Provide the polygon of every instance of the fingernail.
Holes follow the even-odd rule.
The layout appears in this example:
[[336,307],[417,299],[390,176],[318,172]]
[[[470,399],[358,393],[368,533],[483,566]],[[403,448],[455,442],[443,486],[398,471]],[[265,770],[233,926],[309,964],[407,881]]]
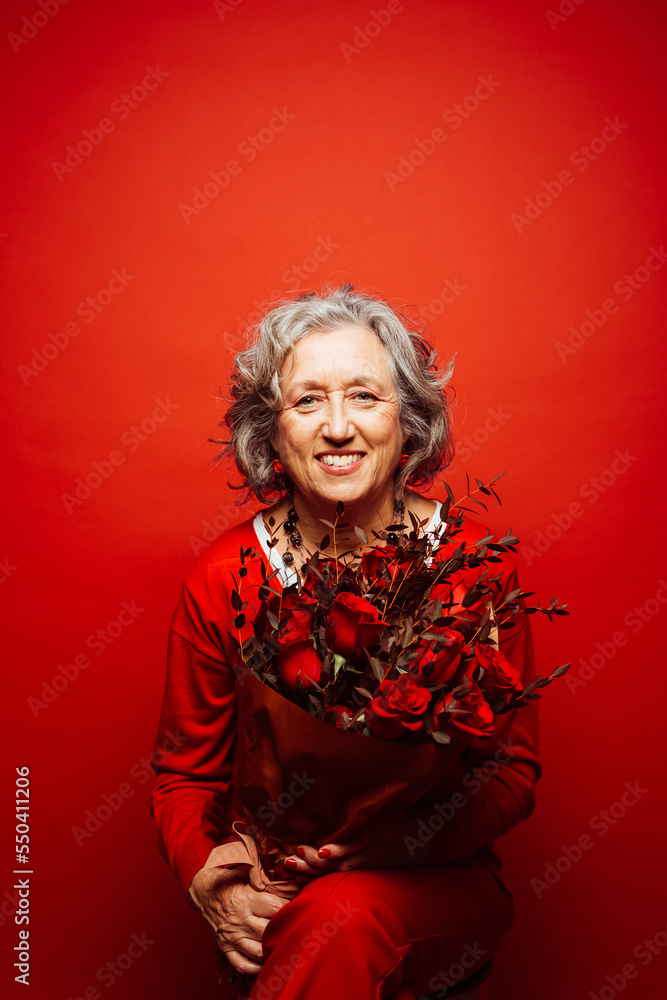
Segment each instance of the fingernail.
[[304,859],[305,859],[305,850],[302,846],[298,846],[295,852],[299,858]]
[[330,858],[331,854],[330,850],[326,848],[322,848],[318,850],[318,856],[321,858],[325,859]]
[[287,858],[284,863],[286,867],[292,869],[296,869],[298,864],[296,858]]

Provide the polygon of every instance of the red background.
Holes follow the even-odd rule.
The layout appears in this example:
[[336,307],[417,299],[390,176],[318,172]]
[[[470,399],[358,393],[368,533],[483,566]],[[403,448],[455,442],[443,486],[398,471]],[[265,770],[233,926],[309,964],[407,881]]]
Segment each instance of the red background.
[[[214,396],[256,304],[293,288],[345,280],[421,310],[431,340],[446,354],[456,353],[458,455],[449,478],[460,496],[465,471],[486,479],[508,469],[486,521],[498,532],[511,527],[534,553],[522,556],[523,587],[569,602],[571,618],[533,622],[541,673],[570,659],[572,679],[599,654],[574,691],[563,678],[544,692],[541,754],[545,771],[534,816],[499,843],[518,900],[515,924],[496,958],[492,998],[590,996],[631,961],[639,973],[624,988],[628,1000],[663,998],[667,956],[633,957],[635,947],[665,930],[662,730],[665,566],[661,536],[663,347],[658,308],[667,268],[639,273],[631,296],[614,285],[638,269],[665,237],[662,72],[664,13],[658,2],[564,2],[562,19],[549,21],[542,2],[405,2],[380,31],[369,13],[387,6],[349,0],[321,9],[304,1],[244,0],[219,11],[203,1],[67,3],[36,30],[21,20],[42,10],[36,0],[11,0],[1,13],[6,116],[2,253],[8,333],[3,361],[6,536],[2,590],[12,715],[3,784],[3,819],[11,820],[15,766],[30,765],[32,782],[31,997],[73,999],[93,985],[118,997],[217,997],[213,939],[157,853],[146,769],[160,710],[167,628],[182,576],[211,521],[222,529],[240,516],[226,483],[231,470],[209,468],[219,410]],[[8,826],[2,853],[2,977],[14,995],[12,894],[13,826]],[[242,169],[187,223],[179,208],[232,158]],[[547,891],[530,884],[586,832],[595,845]],[[134,600],[144,611],[98,656],[85,642]],[[113,984],[99,982],[96,971],[125,951],[133,933],[154,942]],[[124,268],[132,279],[90,323],[76,309]],[[130,797],[79,845],[74,830],[125,782]],[[116,450],[118,466],[69,513],[63,498]],[[619,799],[627,781],[646,789],[603,836],[589,824]],[[53,168],[105,117],[115,126],[70,171]],[[250,162],[241,143],[269,126],[277,107],[294,116]],[[563,358],[557,348],[610,298],[618,308]],[[110,108],[157,66],[167,76],[122,116]],[[46,703],[53,680],[83,652],[91,663]],[[591,157],[576,151],[601,135],[607,118],[621,122],[620,134]],[[568,168],[573,181],[552,199],[543,187]],[[78,320],[80,332],[54,353],[52,338]],[[438,127],[447,137],[421,157],[414,152]],[[472,99],[480,76],[493,79],[493,92],[480,102]],[[149,422],[159,399],[173,406],[163,423]],[[543,191],[533,222],[513,221]],[[412,154],[411,177],[387,179]],[[442,115],[468,98],[466,119]],[[640,628],[623,618],[645,604]],[[145,420],[142,442],[125,435]],[[440,298],[447,279],[460,293]],[[610,473],[617,449],[628,457]]]

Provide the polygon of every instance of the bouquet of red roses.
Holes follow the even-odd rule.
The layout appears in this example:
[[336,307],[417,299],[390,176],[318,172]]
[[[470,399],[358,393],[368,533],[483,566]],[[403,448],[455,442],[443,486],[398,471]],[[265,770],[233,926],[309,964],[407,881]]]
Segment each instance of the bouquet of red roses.
[[[493,567],[507,551],[515,552],[518,539],[509,533],[497,541],[489,534],[470,548],[459,542],[463,518],[447,483],[448,497],[440,510],[441,524],[429,533],[411,512],[411,525],[393,524],[375,537],[378,544],[369,549],[366,534],[356,527],[362,553],[343,564],[314,552],[302,569],[303,582],[278,592],[271,585],[277,571],[267,575],[259,594],[262,603],[250,638],[238,643],[240,657],[258,679],[315,717],[347,730],[385,740],[455,742],[465,735],[487,737],[493,731],[493,716],[540,697],[535,691],[569,669],[569,663],[524,688],[519,673],[498,648],[498,630],[512,627],[512,618],[521,613],[567,614],[566,606],[552,599],[548,607],[521,607],[519,601],[533,595],[517,589],[506,595],[501,605],[493,607]],[[246,561],[257,553],[241,549],[241,575],[232,595],[236,628],[246,624],[242,582]],[[339,502],[336,519],[319,548],[328,549],[343,523],[344,506]],[[498,477],[486,486],[478,480],[478,491],[498,497],[492,487]]]

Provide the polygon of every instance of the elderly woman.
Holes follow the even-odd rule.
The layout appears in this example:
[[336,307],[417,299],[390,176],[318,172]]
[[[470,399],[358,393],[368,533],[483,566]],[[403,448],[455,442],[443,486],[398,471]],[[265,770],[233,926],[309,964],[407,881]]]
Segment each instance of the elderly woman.
[[[437,372],[432,350],[388,304],[346,286],[282,303],[266,313],[253,344],[236,357],[225,452],[233,454],[249,495],[270,506],[225,533],[202,554],[186,578],[171,626],[166,687],[156,746],[160,751],[152,803],[161,849],[194,906],[208,922],[230,966],[251,983],[251,1000],[391,997],[400,1000],[449,989],[486,965],[513,920],[513,898],[493,849],[494,840],[532,813],[538,778],[536,703],[495,717],[492,739],[472,738],[442,785],[406,813],[372,822],[344,843],[301,844],[283,864],[301,890],[290,900],[250,885],[246,866],[214,867],[207,860],[218,844],[233,839],[232,824],[243,817],[235,784],[237,651],[231,638],[231,574],[238,571],[240,546],[258,550],[267,574],[277,570],[274,586],[290,585],[323,537],[322,519],[333,521],[338,503],[343,500],[346,521],[363,529],[368,539],[411,512],[430,527],[439,523],[440,504],[407,487],[428,486],[451,459],[449,410],[445,388],[452,370]],[[528,617],[520,614],[516,627],[500,633],[500,649],[528,683],[535,676]],[[515,562],[505,555],[496,585],[499,600],[517,586]],[[359,538],[338,533],[336,558],[359,557]],[[471,545],[487,533],[484,526],[467,518],[461,538]],[[250,568],[247,594],[256,594],[264,576]],[[168,733],[178,730],[178,745],[165,752]]]

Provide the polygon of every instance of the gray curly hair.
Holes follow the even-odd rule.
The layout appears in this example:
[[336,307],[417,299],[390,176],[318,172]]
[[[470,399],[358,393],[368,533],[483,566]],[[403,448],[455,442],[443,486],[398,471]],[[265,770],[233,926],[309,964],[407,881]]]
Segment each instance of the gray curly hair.
[[257,326],[250,329],[250,345],[235,356],[229,387],[230,398],[220,394],[230,405],[219,425],[230,429],[230,440],[208,439],[225,447],[213,459],[215,465],[231,454],[243,478],[243,484],[238,488],[246,491],[239,504],[254,495],[261,503],[268,503],[283,495],[290,487],[284,475],[275,471],[273,465],[276,454],[270,442],[277,429],[277,418],[283,404],[281,377],[284,362],[296,343],[312,331],[328,331],[354,324],[375,333],[385,348],[399,401],[399,420],[408,436],[404,448],[409,457],[403,468],[397,469],[395,479],[397,491],[406,486],[428,486],[452,460],[450,392],[449,382],[453,373],[455,354],[442,371],[435,367],[436,352],[421,335],[414,322],[381,299],[354,290],[353,284],[325,288],[320,293],[310,292],[274,305]]

